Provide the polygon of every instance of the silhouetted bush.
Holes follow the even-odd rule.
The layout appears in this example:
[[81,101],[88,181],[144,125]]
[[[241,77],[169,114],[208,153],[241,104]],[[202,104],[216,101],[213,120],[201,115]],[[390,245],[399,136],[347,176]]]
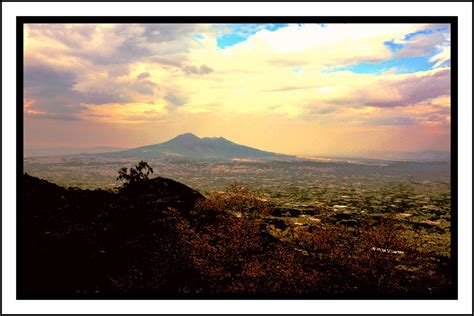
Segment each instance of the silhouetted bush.
[[121,181],[126,185],[136,182],[143,181],[148,179],[150,174],[153,173],[153,169],[148,163],[144,161],[140,161],[135,167],[129,170],[125,167],[121,168],[118,172],[118,176],[116,180]]

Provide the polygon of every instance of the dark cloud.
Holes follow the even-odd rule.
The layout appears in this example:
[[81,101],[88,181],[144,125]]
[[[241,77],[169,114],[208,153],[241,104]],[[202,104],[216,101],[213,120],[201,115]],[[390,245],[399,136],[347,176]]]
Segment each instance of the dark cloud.
[[58,41],[71,48],[79,50],[85,48],[91,41],[97,30],[97,25],[91,24],[76,24],[72,25],[64,24],[28,24],[29,32],[29,36],[38,38],[45,37]]
[[148,79],[151,76],[149,72],[142,72],[144,73],[140,73],[137,77],[137,82],[133,83],[134,90],[140,94],[145,95],[154,95],[154,91],[157,86],[154,82]]
[[177,55],[173,56],[153,56],[147,59],[147,61],[159,64],[166,66],[173,66],[179,68],[181,68],[186,59],[186,57],[182,55]]
[[[172,56],[179,53],[187,52],[190,41],[182,41],[187,38],[190,39],[197,33],[200,26],[197,24],[146,24],[142,25],[120,24],[110,31],[109,37],[121,38],[121,42],[119,46],[109,54],[95,54],[87,56],[95,63],[99,64],[122,63],[128,63],[133,60],[137,60],[154,56]],[[103,45],[108,45],[105,41]]]
[[392,126],[407,125],[412,125],[416,124],[417,120],[411,117],[391,117],[389,118],[382,118],[370,119],[364,122],[367,124],[372,125]]
[[431,75],[421,76],[422,77],[413,75],[404,80],[390,83],[382,85],[382,89],[387,89],[390,91],[397,91],[400,97],[398,100],[380,101],[372,101],[366,102],[366,105],[372,106],[385,107],[406,106],[415,104],[422,101],[435,98],[439,96],[450,94],[450,70],[446,69]]
[[[418,75],[411,75],[402,80],[382,81],[369,87],[356,91],[352,94],[341,98],[333,99],[331,102],[335,104],[353,106],[368,106],[390,108],[388,107],[406,106],[413,105],[422,101],[433,99],[440,96],[446,95],[450,95],[450,69],[446,69],[431,74],[427,74],[422,76]],[[388,100],[386,94],[394,96]]]
[[281,54],[281,56],[279,57],[273,58],[268,60],[267,63],[276,66],[288,67],[292,67],[310,64],[313,61],[303,56],[299,57],[293,57],[295,56]]
[[332,104],[328,104],[317,102],[319,103],[310,103],[305,106],[305,110],[301,117],[305,120],[311,121],[315,119],[320,119],[324,118],[323,121],[327,118],[326,114],[330,114],[336,112],[339,108],[339,106]]
[[202,74],[206,74],[210,73],[214,71],[211,67],[205,65],[201,65],[200,69],[200,73]]
[[75,114],[77,113],[36,113],[26,112],[25,115],[29,117],[36,118],[45,119],[64,120],[77,120],[81,119]]
[[128,95],[125,92],[120,86],[115,86],[112,84],[107,88],[84,92],[79,94],[82,103],[89,104],[99,105],[113,103],[126,103],[132,101],[132,98]]
[[187,102],[188,98],[188,97],[181,92],[174,91],[170,91],[165,95],[164,99],[171,103],[172,105],[177,106],[181,106],[185,104]]
[[192,38],[198,31],[201,26],[197,24],[146,24],[144,29],[143,36],[147,41],[160,43],[161,42],[172,42],[187,37]]
[[443,115],[447,116],[445,115],[450,115],[451,113],[451,108],[449,107],[445,108],[440,108],[435,112],[438,114]]
[[450,127],[451,126],[450,121],[451,120],[447,119],[446,115],[439,113],[433,113],[435,114],[428,115],[425,120],[426,123],[433,124],[440,126]]
[[78,114],[86,108],[88,104],[93,104],[122,103],[130,100],[128,97],[112,86],[108,89],[90,91],[83,93],[74,89],[74,85],[78,82],[75,72],[57,69],[44,65],[27,65],[24,71],[24,92],[26,98],[36,100],[29,108],[32,110],[28,115],[37,117],[64,120],[78,119]]
[[145,79],[150,77],[150,73],[148,72],[142,72],[144,73],[140,73],[137,77],[137,80],[140,80]]
[[36,100],[30,107],[32,113],[39,112],[42,114],[30,114],[32,115],[45,118],[61,118],[65,117],[70,118],[74,117],[77,113],[84,109],[80,95],[71,88],[76,82],[76,77],[74,73],[66,71],[59,71],[43,65],[25,66],[24,75],[24,88],[25,97]]
[[130,71],[129,66],[128,64],[119,64],[117,65],[110,65],[107,67],[107,71],[108,77],[112,79],[115,78],[129,75]]
[[186,56],[177,55],[179,56],[154,56],[147,59],[148,61],[162,65],[166,67],[169,66],[174,67],[182,71],[187,74],[202,75],[208,74],[214,71],[213,68],[203,64],[199,67],[194,65],[186,65]]
[[403,57],[426,56],[431,55],[436,52],[436,49],[440,47],[450,46],[450,28],[449,24],[441,25],[430,25],[430,27],[420,31],[413,34],[409,34],[405,39],[405,42],[400,49],[395,52],[395,56],[399,57]]
[[284,105],[278,104],[280,105],[273,105],[268,107],[268,109],[273,110],[275,110],[280,108]]
[[39,39],[50,40],[61,43],[71,49],[68,53],[97,65],[127,64],[133,61],[153,56],[173,56],[179,53],[183,54],[187,52],[192,41],[185,41],[191,39],[205,26],[198,24],[117,24],[110,28],[95,24],[28,24],[29,36]]
[[150,95],[148,96],[154,95],[154,89],[157,87],[156,84],[149,80],[144,80],[137,83],[134,83],[132,86],[134,90],[135,91],[140,94],[143,95]]
[[446,37],[445,33],[434,33],[432,34],[423,34],[416,36],[413,40],[409,42],[400,50],[396,51],[395,55],[398,57],[404,57],[425,56],[432,55],[435,51],[436,47],[444,45],[449,45],[449,42]]
[[182,66],[181,69],[187,74],[193,74],[202,75],[211,73],[213,70],[212,68],[205,65],[201,65],[200,67],[192,66]]
[[319,114],[327,114],[332,113],[338,110],[338,108],[333,106],[320,106],[312,108],[312,113]]
[[311,85],[303,85],[301,86],[286,86],[278,87],[270,89],[262,90],[265,92],[280,92],[298,90],[302,90],[306,89],[317,88],[317,86]]

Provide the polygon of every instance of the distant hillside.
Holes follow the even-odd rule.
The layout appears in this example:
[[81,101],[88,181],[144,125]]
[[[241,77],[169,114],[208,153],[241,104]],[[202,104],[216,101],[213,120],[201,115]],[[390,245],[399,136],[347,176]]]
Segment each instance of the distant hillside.
[[124,148],[107,146],[98,146],[94,147],[81,148],[71,147],[54,147],[34,148],[30,148],[26,147],[24,150],[24,157],[42,157],[49,156],[72,155],[82,154],[84,153],[93,154],[109,152],[113,152],[125,149]]
[[200,138],[191,133],[186,133],[178,136],[166,142],[158,144],[145,146],[117,152],[101,154],[104,156],[117,158],[128,157],[135,157],[145,159],[159,159],[212,160],[247,159],[277,159],[292,158],[290,156],[269,152],[246,146],[237,144],[222,137],[217,138],[206,137]]
[[408,152],[400,154],[401,158],[403,159],[417,161],[450,161],[451,159],[451,153],[448,151],[425,151],[421,152]]
[[451,151],[443,151],[427,150],[429,151],[411,152],[385,153],[380,153],[379,158],[390,160],[401,160],[421,162],[447,162],[451,161]]

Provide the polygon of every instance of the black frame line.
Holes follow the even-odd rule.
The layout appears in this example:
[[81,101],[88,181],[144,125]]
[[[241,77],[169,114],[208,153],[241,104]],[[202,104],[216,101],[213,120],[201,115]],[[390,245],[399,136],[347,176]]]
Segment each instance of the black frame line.
[[[90,300],[135,300],[139,299],[146,300],[198,300],[234,299],[243,300],[369,300],[389,299],[394,300],[458,300],[458,160],[458,17],[453,16],[303,16],[158,16],[17,16],[16,21],[16,144],[16,166],[17,170],[16,189],[16,218],[17,238],[16,245],[17,273],[16,277],[17,285],[16,300],[31,300],[46,299],[50,300],[65,299]],[[24,111],[23,107],[24,87],[24,45],[23,41],[24,27],[26,23],[30,24],[81,23],[121,24],[134,23],[145,24],[154,23],[159,24],[174,23],[178,24],[195,23],[217,24],[222,23],[353,23],[366,23],[370,24],[379,23],[443,23],[451,25],[451,122],[450,130],[451,135],[451,258],[452,286],[448,295],[436,295],[422,294],[406,296],[398,295],[376,295],[370,296],[357,294],[324,296],[276,294],[267,295],[213,294],[170,294],[158,296],[154,295],[134,294],[113,295],[101,294],[54,295],[29,297],[24,294],[21,287],[23,276],[18,268],[23,263],[23,256],[21,246],[23,233],[21,224],[23,207],[22,194],[22,186],[24,146]]]

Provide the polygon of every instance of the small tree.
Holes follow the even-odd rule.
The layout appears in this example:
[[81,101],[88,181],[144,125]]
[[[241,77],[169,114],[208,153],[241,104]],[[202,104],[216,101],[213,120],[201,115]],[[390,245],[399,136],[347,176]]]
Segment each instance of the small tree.
[[119,174],[116,180],[121,181],[126,185],[136,182],[143,181],[148,179],[150,174],[153,173],[153,169],[148,163],[144,161],[140,161],[135,167],[129,170],[125,167],[121,168],[118,172]]

